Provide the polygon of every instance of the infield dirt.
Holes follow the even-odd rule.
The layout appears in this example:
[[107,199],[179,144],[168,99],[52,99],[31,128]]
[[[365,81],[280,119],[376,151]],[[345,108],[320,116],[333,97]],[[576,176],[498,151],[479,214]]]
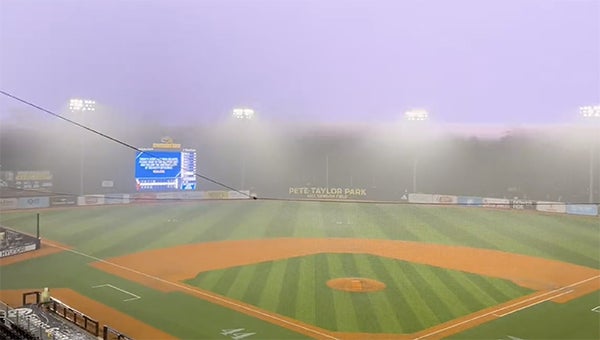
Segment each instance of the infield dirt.
[[[325,339],[435,339],[444,337],[515,312],[545,301],[566,302],[600,289],[600,271],[594,269],[557,261],[491,250],[400,241],[337,238],[331,239],[313,239],[282,238],[276,239],[229,241],[194,244],[147,251],[110,259],[104,262],[95,262],[92,266],[162,291],[180,291],[287,328],[314,338]],[[459,318],[413,334],[369,334],[332,332],[260,308],[181,283],[202,272],[319,253],[366,253],[384,257],[510,280],[521,286],[536,290],[533,294]]]

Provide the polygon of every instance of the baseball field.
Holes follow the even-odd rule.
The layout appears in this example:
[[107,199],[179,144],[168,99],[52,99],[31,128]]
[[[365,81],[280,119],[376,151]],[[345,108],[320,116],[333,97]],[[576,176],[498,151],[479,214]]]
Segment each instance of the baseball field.
[[37,211],[1,212],[0,224],[34,235],[39,211],[43,247],[39,251],[0,259],[0,299],[18,304],[22,292],[49,287],[53,296],[136,339],[367,339],[600,339],[600,218],[596,217],[470,207],[346,202],[236,200],[232,201],[171,202],[71,208]]

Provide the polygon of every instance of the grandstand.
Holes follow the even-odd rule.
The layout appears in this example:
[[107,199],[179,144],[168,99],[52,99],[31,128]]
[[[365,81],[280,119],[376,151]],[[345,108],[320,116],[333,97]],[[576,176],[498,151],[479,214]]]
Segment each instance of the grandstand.
[[40,248],[40,242],[39,238],[1,226],[0,227],[0,258],[19,254],[35,250]]
[[[110,340],[114,339],[127,340],[131,338],[106,325],[102,327],[98,321],[57,299],[50,297],[48,302],[41,302],[42,293],[35,291],[23,293],[22,305],[13,309],[8,303],[0,301],[0,339],[31,340],[88,340],[99,339]],[[34,300],[30,301],[32,296]]]

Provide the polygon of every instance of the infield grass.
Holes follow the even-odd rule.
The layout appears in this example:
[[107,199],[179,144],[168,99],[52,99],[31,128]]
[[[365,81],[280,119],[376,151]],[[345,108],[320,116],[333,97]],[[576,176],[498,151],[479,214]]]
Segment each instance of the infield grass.
[[[365,254],[317,254],[312,255],[237,267],[201,273],[186,283],[296,319],[334,331],[376,333],[413,333],[433,326],[533,292],[508,281]],[[387,287],[380,292],[354,293],[334,290],[325,285],[328,280],[343,277],[365,277],[383,282]]]

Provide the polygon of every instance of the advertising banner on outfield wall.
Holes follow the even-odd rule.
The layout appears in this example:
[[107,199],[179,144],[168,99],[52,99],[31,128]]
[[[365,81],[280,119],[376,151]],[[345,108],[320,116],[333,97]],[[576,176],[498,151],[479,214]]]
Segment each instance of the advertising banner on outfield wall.
[[536,209],[539,211],[545,212],[562,213],[566,213],[566,204],[561,202],[537,201],[536,205]]
[[408,201],[411,203],[417,203],[430,204],[434,203],[434,195],[428,194],[413,193],[409,193],[408,197]]
[[188,200],[194,200],[203,199],[207,198],[206,192],[202,191],[183,191],[177,193],[177,197],[181,199]]
[[18,199],[18,208],[21,209],[44,208],[49,207],[49,197],[24,197]]
[[463,196],[458,196],[458,204],[463,205],[476,206],[480,206],[483,204],[483,200],[481,197]]
[[18,205],[18,199],[14,198],[0,198],[0,209],[5,210],[13,209],[17,209]]
[[206,191],[204,192],[206,199],[227,199],[228,197],[228,192],[224,191]]
[[566,207],[566,211],[568,214],[581,215],[595,216],[598,215],[598,206],[594,204],[567,204]]
[[513,199],[511,200],[510,201],[510,208],[518,210],[535,210],[536,206],[536,202],[531,200],[519,199]]
[[229,191],[228,194],[228,198],[231,199],[248,199],[250,194],[249,191],[245,191],[243,190],[239,192],[235,191]]
[[449,195],[443,195],[435,194],[437,195],[433,195],[433,199],[434,203],[445,204],[455,204],[458,202],[458,198],[457,196]]
[[105,200],[103,195],[88,195],[84,196],[79,196],[78,199],[78,205],[82,206],[97,205],[101,205],[105,204]]
[[130,201],[129,194],[110,194],[108,195],[104,195],[104,198],[105,204],[126,204],[130,203]]
[[50,206],[54,207],[59,206],[72,206],[77,205],[77,197],[75,196],[52,196],[54,197],[50,197]]
[[181,198],[177,195],[180,193],[170,192],[158,192],[155,194],[155,198],[158,200],[175,200]]
[[157,198],[157,197],[156,193],[150,192],[147,192],[143,193],[137,193],[132,195],[131,198],[136,203],[154,203]]
[[21,245],[15,246],[10,246],[1,250],[0,251],[0,258],[16,255],[30,251],[31,251],[35,250],[39,248],[35,243],[30,243],[28,244]]
[[483,206],[489,208],[498,208],[509,209],[511,206],[510,201],[509,199],[495,198],[483,198]]

